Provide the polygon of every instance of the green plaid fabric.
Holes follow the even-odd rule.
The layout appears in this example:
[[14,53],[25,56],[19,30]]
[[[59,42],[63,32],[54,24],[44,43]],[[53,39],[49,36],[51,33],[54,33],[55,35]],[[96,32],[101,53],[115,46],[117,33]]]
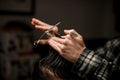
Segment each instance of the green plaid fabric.
[[117,38],[110,40],[106,43],[104,47],[100,48],[95,51],[92,51],[86,48],[80,56],[79,58],[73,66],[72,71],[76,73],[80,76],[86,80],[113,80],[113,76],[114,77],[116,78],[115,76],[118,76],[116,75],[120,76],[119,72],[120,68],[120,38]]

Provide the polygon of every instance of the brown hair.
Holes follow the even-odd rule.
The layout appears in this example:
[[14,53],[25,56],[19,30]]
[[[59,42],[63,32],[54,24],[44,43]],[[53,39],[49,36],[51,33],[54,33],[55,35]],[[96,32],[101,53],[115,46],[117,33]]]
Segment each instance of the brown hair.
[[55,49],[50,48],[48,54],[49,55],[46,55],[43,59],[42,57],[39,61],[39,79],[36,80],[80,80],[80,77],[76,74],[72,72],[71,73],[71,69],[73,65],[72,63],[66,60],[58,54],[59,53],[54,50]]

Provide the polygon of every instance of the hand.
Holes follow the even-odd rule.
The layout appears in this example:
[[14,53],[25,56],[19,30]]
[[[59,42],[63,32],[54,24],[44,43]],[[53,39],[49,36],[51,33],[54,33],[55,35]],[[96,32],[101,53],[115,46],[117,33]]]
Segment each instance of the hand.
[[64,30],[64,33],[67,35],[63,36],[62,37],[62,38],[55,37],[51,37],[48,41],[48,44],[52,47],[57,51],[59,52],[59,54],[67,60],[71,62],[75,63],[75,62],[79,57],[80,55],[86,47],[83,40],[82,36],[76,32],[76,31],[72,29],[73,30]]
[[[79,34],[74,30],[64,30],[64,33],[67,35],[63,36],[61,37],[63,38],[54,37],[48,38],[50,39],[43,40],[39,40],[39,44],[44,44],[42,45],[47,44],[48,44],[52,47],[57,51],[59,52],[59,54],[67,60],[74,63],[78,58],[83,51],[86,47],[83,40],[82,36]],[[37,19],[33,18],[31,22],[34,26],[36,28],[44,31],[47,30],[52,27],[52,26]],[[58,32],[58,28],[56,27],[52,29],[53,33],[57,33]]]
[[[50,25],[35,18],[33,18],[31,22],[32,26],[33,24],[35,28],[41,30],[45,31],[52,27],[52,25]],[[42,40],[38,40],[39,45],[40,44],[44,44],[42,45],[47,44],[48,44],[48,39],[44,40],[46,39]],[[53,34],[58,32],[58,28],[56,27],[52,29],[51,33]]]

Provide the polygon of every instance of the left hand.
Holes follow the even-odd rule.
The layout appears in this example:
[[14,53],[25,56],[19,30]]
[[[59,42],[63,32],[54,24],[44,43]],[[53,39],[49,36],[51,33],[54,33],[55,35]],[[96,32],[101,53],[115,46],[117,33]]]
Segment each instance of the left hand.
[[[31,22],[32,26],[33,24],[35,28],[41,30],[45,31],[51,28],[53,26],[46,23],[35,18],[33,18]],[[44,44],[42,45],[47,44],[48,44],[48,39],[45,40],[45,39],[41,40],[38,40],[39,44]],[[54,27],[51,32],[53,34],[58,32],[58,28],[56,27]],[[50,37],[49,36],[49,38],[50,38]]]

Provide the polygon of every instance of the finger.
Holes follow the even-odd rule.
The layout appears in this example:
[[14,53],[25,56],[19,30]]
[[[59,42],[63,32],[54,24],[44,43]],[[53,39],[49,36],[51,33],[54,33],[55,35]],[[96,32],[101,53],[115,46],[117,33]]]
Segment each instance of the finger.
[[[35,28],[41,30],[45,31],[51,28],[53,26],[45,26],[35,25]],[[55,27],[49,32],[53,33],[57,33],[58,32],[58,28],[56,27]]]
[[70,35],[65,35],[60,37],[63,39],[67,39],[71,40],[72,39]]
[[61,38],[57,37],[51,37],[50,39],[56,42],[61,44],[65,44],[66,43],[66,39]]
[[65,33],[70,35],[72,39],[77,40],[81,39],[79,40],[83,39],[82,36],[73,29],[69,30],[66,30],[64,31]]
[[50,27],[43,26],[39,25],[35,25],[35,28],[40,30],[44,30],[44,31],[49,29]]
[[70,34],[71,30],[72,31],[74,30],[72,29],[68,30],[64,30],[65,35],[66,34]]
[[63,46],[63,45],[51,39],[48,41],[48,44],[54,49],[60,53],[61,53],[61,46]]
[[33,18],[32,19],[31,23],[34,25],[40,25],[38,21],[36,20],[38,19]]
[[64,33],[67,34],[71,35],[72,36],[77,37],[79,34],[73,29],[69,30],[64,30]]
[[42,21],[35,18],[32,18],[32,24],[35,25],[48,25],[48,24]]
[[31,23],[35,26],[35,28],[43,30],[46,30],[50,28],[51,26],[37,19],[33,18]]
[[48,44],[48,40],[37,40],[36,43],[37,44],[43,45]]
[[66,37],[66,35],[60,37],[63,39],[67,38]]
[[80,35],[75,31],[74,30],[70,32],[70,35],[73,37],[78,37]]
[[80,44],[84,42],[83,39],[83,37],[73,29],[69,30],[66,30],[64,31],[65,33],[70,35],[69,38],[70,36],[72,41],[72,38],[74,42],[75,41],[79,43]]
[[[31,24],[33,24],[35,28],[42,30],[47,30],[51,28],[52,26],[53,28],[53,26],[39,20],[35,18],[33,18],[31,22]],[[56,27],[54,27],[51,32],[55,33],[58,32],[58,28]]]

